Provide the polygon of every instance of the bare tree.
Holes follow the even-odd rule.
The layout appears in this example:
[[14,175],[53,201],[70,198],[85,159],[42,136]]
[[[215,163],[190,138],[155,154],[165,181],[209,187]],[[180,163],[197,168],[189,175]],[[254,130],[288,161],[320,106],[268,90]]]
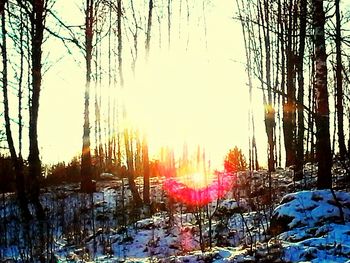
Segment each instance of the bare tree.
[[37,125],[39,106],[39,102],[42,80],[42,56],[43,34],[45,26],[45,20],[47,12],[47,8],[48,0],[34,0],[32,3],[32,10],[30,14],[31,28],[31,44],[32,82],[31,102],[29,110],[30,111],[29,120],[29,154],[28,159],[29,167],[30,189],[30,198],[34,205],[36,210],[37,216],[40,219],[44,219],[45,213],[39,199],[40,189],[39,180],[38,180],[41,175],[41,162],[39,156]]
[[342,65],[341,42],[342,37],[341,34],[341,29],[340,6],[340,0],[335,0],[336,14],[336,35],[335,39],[336,47],[336,105],[338,124],[338,133],[339,153],[341,158],[345,157],[347,152],[345,144],[344,127],[344,120],[343,97],[343,86]]
[[307,10],[307,0],[301,0],[300,7],[300,12],[299,49],[298,59],[297,64],[298,84],[297,107],[297,119],[298,123],[297,130],[296,153],[296,167],[295,171],[296,171],[294,179],[298,180],[302,179],[303,175],[304,150],[304,106],[303,108],[304,100],[304,66],[305,44],[306,40]]
[[25,192],[24,174],[23,167],[23,162],[21,158],[18,158],[14,144],[12,135],[10,118],[9,113],[8,87],[8,71],[7,44],[6,19],[5,4],[7,4],[7,1],[2,1],[0,6],[1,22],[2,41],[1,45],[2,63],[3,67],[2,74],[3,102],[4,106],[4,115],[6,135],[7,141],[9,148],[12,162],[14,167],[16,179],[15,178],[16,184],[17,197],[23,218],[27,220],[31,217],[28,207],[28,203]]
[[[248,79],[249,99],[248,122],[248,129],[251,134],[249,134],[249,170],[258,170],[259,168],[256,139],[255,134],[255,128],[254,111],[252,106],[253,88],[253,79],[254,69],[253,65],[256,59],[253,50],[256,50],[255,46],[256,44],[254,37],[252,21],[252,16],[251,11],[245,3],[244,1],[241,1],[241,4],[236,0],[237,8],[238,6],[239,18],[241,23],[244,43],[246,59],[246,68]],[[243,11],[247,11],[245,18],[243,15]]]
[[168,0],[167,8],[168,22],[168,47],[170,50],[171,40],[171,12],[172,14],[171,10],[172,0]]
[[327,59],[325,41],[325,33],[324,29],[325,21],[325,13],[323,7],[323,0],[312,0],[313,14],[314,37],[315,57],[315,67],[316,67],[314,88],[316,95],[316,156],[318,164],[317,181],[317,186],[319,189],[332,188],[332,181],[331,170],[332,162],[330,142],[329,123],[329,106],[328,99],[327,76]]
[[146,137],[145,134],[143,139],[142,146],[142,155],[143,169],[144,183],[143,196],[143,200],[146,205],[150,205],[150,169],[149,165],[148,146]]
[[[144,203],[148,205],[150,205],[150,173],[149,162],[148,147],[148,143],[146,137],[146,135],[144,135],[142,143],[143,168],[144,182],[144,190],[143,195]],[[146,62],[148,61],[150,48],[151,33],[152,25],[153,2],[153,1],[154,0],[149,0],[149,6],[148,19],[147,30],[145,47],[146,55]]]
[[152,22],[153,4],[153,0],[149,0],[148,20],[147,24],[146,41],[145,45],[146,55],[146,60],[148,60],[149,53],[150,49],[150,44],[151,34]]
[[81,190],[84,192],[93,192],[92,177],[92,166],[90,146],[90,132],[89,109],[90,92],[91,72],[91,67],[93,43],[93,35],[94,11],[93,13],[94,5],[94,0],[86,0],[85,19],[85,51],[86,73],[86,78],[84,100],[84,114],[83,137],[83,141],[81,161]]
[[296,92],[295,81],[295,72],[296,59],[294,45],[295,41],[293,36],[295,32],[294,28],[295,22],[295,18],[293,10],[296,4],[291,0],[289,0],[287,6],[287,19],[285,25],[287,37],[282,41],[286,41],[286,74],[286,99],[283,105],[283,120],[284,140],[286,155],[286,166],[290,166],[295,164],[296,156],[295,146],[296,124],[296,101],[295,97]]
[[273,22],[270,17],[270,7],[268,1],[264,1],[264,7],[261,6],[261,1],[259,1],[260,12],[261,16],[261,20],[264,38],[265,62],[265,73],[267,93],[267,102],[266,99],[266,95],[264,95],[265,115],[265,128],[268,140],[268,170],[271,172],[275,171],[275,156],[274,152],[275,148],[275,125],[276,127],[275,118],[275,112],[273,99],[272,92],[272,82],[271,77],[272,73],[271,66],[271,40],[270,33],[269,24]]
[[[132,133],[126,126],[124,129],[124,137],[126,156],[127,166],[128,170],[127,173],[129,184],[130,189],[132,193],[134,202],[137,207],[142,206],[142,200],[136,186],[134,178],[135,174],[135,169],[133,157],[132,139],[131,137]],[[123,48],[122,41],[122,0],[117,0],[117,26],[118,48],[118,62],[119,80],[121,88],[124,88],[124,78],[123,71],[122,52]],[[123,106],[123,113],[125,119],[126,117],[126,109],[124,104]]]

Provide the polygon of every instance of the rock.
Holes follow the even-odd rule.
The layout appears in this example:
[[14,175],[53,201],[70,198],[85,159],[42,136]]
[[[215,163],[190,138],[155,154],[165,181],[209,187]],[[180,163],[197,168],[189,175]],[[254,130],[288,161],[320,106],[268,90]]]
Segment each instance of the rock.
[[281,215],[278,213],[274,213],[271,219],[270,226],[269,230],[268,228],[268,233],[274,236],[275,236],[283,232],[290,230],[290,229],[288,225],[292,222],[294,218],[293,216]]
[[350,196],[349,193],[343,192],[336,192],[337,200],[336,202],[330,190],[316,190],[314,191],[302,191],[289,194],[283,197],[280,205],[273,212],[271,220],[271,225],[269,231],[271,234],[276,235],[286,231],[302,227],[306,227],[310,228],[322,226],[328,223],[337,223],[340,218],[340,214],[339,207],[336,206],[338,202],[341,204],[345,219],[349,218],[350,210],[344,204],[350,200]]

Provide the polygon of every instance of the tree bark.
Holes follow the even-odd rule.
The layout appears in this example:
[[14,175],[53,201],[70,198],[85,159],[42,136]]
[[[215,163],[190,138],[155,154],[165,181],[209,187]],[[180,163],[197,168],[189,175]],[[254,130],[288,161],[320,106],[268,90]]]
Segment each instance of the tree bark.
[[143,148],[140,136],[140,134],[139,130],[136,130],[135,134],[136,146],[136,150],[134,156],[135,170],[135,174],[137,175],[141,175],[142,173],[143,166],[142,163]]
[[[172,0],[168,0],[167,9],[168,26],[168,49],[170,49],[171,43],[171,8]],[[151,1],[153,0],[149,0]]]
[[109,21],[108,42],[108,100],[107,98],[108,110],[107,124],[108,134],[108,146],[107,157],[106,155],[107,162],[106,167],[107,165],[107,170],[111,170],[112,166],[112,154],[113,150],[112,147],[113,134],[112,129],[114,129],[114,125],[112,125],[111,116],[111,102],[112,74],[112,66],[111,53],[112,55],[111,42],[112,23],[111,10],[112,10],[110,7],[109,14]]
[[[145,204],[150,205],[150,173],[149,162],[148,147],[148,143],[146,139],[146,135],[144,135],[142,143],[142,155],[143,169],[144,183],[143,200]],[[150,48],[151,33],[152,25],[153,0],[149,0],[149,5],[148,22],[146,40],[145,49],[146,47],[146,63],[148,60]]]
[[124,86],[124,77],[123,72],[122,53],[122,30],[121,32],[122,24],[122,0],[118,0],[117,3],[117,28],[118,46],[118,64],[119,76],[120,84],[123,89]]
[[316,156],[318,164],[317,181],[317,188],[321,189],[332,188],[332,181],[331,170],[332,162],[330,142],[329,123],[329,105],[328,100],[327,77],[327,59],[325,43],[325,34],[324,30],[325,20],[325,14],[323,8],[323,0],[312,0],[313,8],[313,17],[314,35],[315,57],[316,74],[315,77],[314,88],[316,95]]
[[145,45],[146,57],[146,61],[148,60],[150,48],[151,30],[152,26],[152,22],[153,4],[153,0],[149,0],[149,6],[148,19],[147,26],[146,41]]
[[18,154],[19,158],[22,158],[22,147],[23,127],[22,104],[23,92],[23,83],[24,63],[24,47],[23,43],[24,39],[23,40],[24,30],[24,21],[23,12],[21,8],[20,11],[20,40],[19,38],[20,44],[20,71],[18,87],[18,137],[19,145]]
[[287,100],[283,106],[283,119],[284,137],[286,156],[286,166],[290,166],[295,164],[296,157],[295,146],[295,136],[296,118],[295,87],[295,62],[293,46],[293,18],[294,18],[292,9],[293,2],[294,1],[290,0],[288,7],[288,24],[287,28],[286,51],[286,58],[287,76],[286,80],[287,94]]
[[[98,167],[98,171],[100,174],[103,170],[103,151],[101,145],[102,143],[100,131],[101,132],[100,126],[101,128],[100,122],[101,124],[100,111],[100,104],[99,102],[101,98],[101,93],[97,91],[99,91],[99,85],[98,81],[96,81],[94,87],[94,98],[95,120],[94,135],[95,143],[95,150],[96,166]],[[99,70],[99,56],[101,52],[98,49],[98,34],[95,39],[96,52],[95,67],[95,73],[96,79],[99,74],[102,74]]]
[[[268,3],[267,1],[264,1],[264,12],[265,22],[263,18],[262,21],[263,27],[266,21],[267,28],[264,30],[265,56],[265,66],[266,76],[267,94],[267,98],[268,102],[265,106],[265,128],[268,140],[268,168],[269,172],[275,172],[275,156],[274,152],[275,148],[275,110],[273,106],[272,96],[271,75],[271,52],[270,31],[269,27],[270,21],[270,13]],[[261,13],[263,12],[261,7]]]
[[142,144],[142,155],[144,180],[143,199],[144,203],[148,205],[150,205],[150,172],[149,163],[148,146],[146,138],[146,136],[144,136]]
[[84,100],[84,114],[83,137],[83,141],[81,163],[81,191],[89,193],[93,192],[92,175],[92,165],[90,145],[90,133],[89,110],[90,91],[91,73],[92,50],[93,32],[93,0],[86,0],[85,29],[85,46],[86,74],[86,78]]
[[46,7],[46,2],[43,0],[34,0],[32,9],[31,22],[32,26],[31,30],[32,44],[32,52],[31,56],[32,66],[32,91],[29,121],[29,154],[28,158],[29,168],[30,190],[30,198],[35,207],[38,219],[45,219],[45,214],[43,208],[39,200],[40,190],[40,186],[39,177],[41,177],[41,162],[39,156],[38,138],[37,127],[40,93],[41,89],[42,73],[41,74],[42,67],[41,63],[42,59],[42,52],[43,36]]
[[338,124],[338,133],[339,153],[341,158],[345,158],[347,152],[345,143],[344,128],[344,120],[343,97],[343,87],[342,72],[341,37],[340,4],[340,0],[335,0],[336,10],[336,40],[335,38],[336,45],[336,104]]
[[304,151],[304,117],[303,110],[304,98],[304,77],[303,73],[304,69],[304,58],[305,48],[306,30],[307,0],[301,0],[300,28],[300,34],[298,62],[297,66],[298,82],[297,114],[298,118],[297,134],[296,153],[296,164],[294,180],[299,180],[303,178]]

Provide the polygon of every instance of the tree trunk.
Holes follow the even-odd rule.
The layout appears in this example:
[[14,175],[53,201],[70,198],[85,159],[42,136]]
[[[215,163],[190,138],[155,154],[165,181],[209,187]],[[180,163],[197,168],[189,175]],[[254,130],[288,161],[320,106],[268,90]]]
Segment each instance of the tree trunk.
[[[102,95],[98,93],[98,81],[96,81],[94,87],[94,99],[95,119],[94,133],[95,145],[95,151],[96,165],[98,169],[98,171],[99,175],[102,171],[102,153],[100,150],[100,145],[101,141],[99,141],[99,136],[100,116],[100,111],[99,98]],[[98,66],[99,60],[99,52],[100,52],[97,47],[98,41],[98,34],[95,39],[96,51],[95,68],[95,72],[96,80],[100,72],[99,71],[99,64]]]
[[301,0],[300,28],[300,33],[299,52],[297,69],[298,77],[298,90],[297,109],[298,123],[297,132],[296,155],[296,162],[295,175],[294,180],[299,180],[303,178],[304,149],[304,116],[303,112],[304,96],[304,75],[303,77],[304,64],[303,62],[305,50],[306,26],[307,4],[307,0]]
[[135,172],[137,175],[141,175],[142,173],[142,163],[143,147],[141,141],[139,130],[136,130],[135,135],[136,145],[136,149],[134,161],[135,165]]
[[24,45],[23,41],[24,41],[23,37],[24,33],[24,17],[22,7],[20,10],[20,63],[20,73],[18,87],[18,138],[19,144],[18,155],[21,159],[22,157],[22,147],[23,127],[22,104],[23,92],[23,83],[24,63]]
[[[168,49],[170,49],[171,43],[171,8],[172,0],[168,0],[167,9],[168,26]],[[151,1],[153,0],[149,0]]]
[[[265,128],[268,140],[268,168],[269,172],[275,172],[275,156],[274,152],[275,148],[275,111],[273,105],[272,97],[271,74],[271,56],[270,29],[267,27],[264,31],[265,53],[266,53],[265,60],[266,81],[267,89],[267,94],[268,102],[265,106]],[[262,9],[264,10],[264,16],[262,15],[262,22],[263,28],[266,21],[266,25],[269,26],[270,22],[270,13],[269,9],[268,2],[264,1],[264,8],[261,8],[261,14],[263,13]],[[265,20],[264,22],[263,16]]]
[[144,136],[142,144],[142,155],[144,180],[143,199],[144,203],[148,205],[150,205],[150,170],[149,165],[148,146],[146,136]]
[[269,104],[265,106],[265,127],[268,139],[268,171],[270,172],[274,172],[275,170],[275,156],[274,152],[275,146],[275,139],[274,141],[275,135],[275,125],[276,127],[275,118],[275,111],[273,107]]
[[93,30],[93,0],[86,0],[85,29],[85,45],[86,75],[86,79],[84,101],[84,116],[83,137],[83,141],[81,163],[81,191],[85,192],[90,193],[94,191],[92,181],[92,166],[90,146],[90,133],[89,110],[90,91],[91,71],[92,52]]
[[41,63],[42,57],[42,49],[44,25],[46,4],[45,0],[35,0],[33,4],[33,11],[31,20],[32,26],[31,32],[32,38],[32,55],[31,59],[32,63],[32,91],[29,122],[29,154],[28,158],[29,168],[30,190],[30,198],[35,207],[38,219],[45,219],[45,214],[42,206],[40,203],[39,198],[40,192],[39,177],[41,177],[41,162],[39,156],[37,125],[41,84],[42,76],[41,71],[42,67]]
[[135,1],[131,0],[130,3],[131,6],[133,19],[135,28],[134,29],[133,36],[134,48],[134,52],[132,64],[131,66],[133,74],[135,77],[136,63],[138,56],[138,36],[139,24],[136,17],[136,14],[134,6],[134,2]]
[[118,46],[118,67],[120,84],[123,89],[124,85],[123,67],[122,58],[122,30],[121,32],[122,24],[122,0],[118,0],[117,3],[117,8],[118,6],[117,13],[117,28]]
[[[148,147],[148,143],[146,139],[146,135],[144,135],[142,143],[142,156],[143,168],[144,184],[144,188],[143,195],[144,203],[148,205],[150,204],[150,173],[149,162]],[[148,20],[147,31],[145,49],[146,47],[146,61],[147,63],[148,59],[150,48],[151,33],[152,23],[153,1],[154,0],[149,0],[149,7]]]
[[288,7],[288,19],[286,47],[286,55],[287,77],[286,81],[287,93],[287,100],[283,106],[283,119],[284,137],[286,156],[286,166],[290,166],[295,164],[296,157],[295,146],[295,136],[296,118],[295,114],[296,110],[295,97],[295,62],[293,50],[293,15],[292,8],[293,2],[290,0]]
[[111,98],[112,94],[111,90],[112,86],[112,62],[111,58],[112,50],[111,41],[112,23],[112,19],[111,15],[112,11],[112,8],[110,8],[109,13],[109,21],[108,42],[108,94],[107,102],[108,106],[107,112],[108,111],[107,123],[108,135],[107,141],[108,145],[107,158],[107,170],[110,171],[112,167],[112,153],[113,151],[112,146],[113,134],[112,129],[114,129],[114,125],[112,125],[111,115]]
[[127,174],[129,185],[133,198],[135,205],[135,206],[140,207],[142,204],[142,200],[136,186],[134,178],[135,171],[134,168],[133,156],[131,147],[130,142],[129,133],[128,129],[124,129],[124,136],[126,152],[127,164],[128,168],[127,170]]
[[316,95],[316,156],[318,164],[317,183],[318,189],[332,188],[332,183],[331,168],[332,164],[329,129],[329,106],[328,101],[327,78],[327,59],[325,43],[325,34],[324,30],[325,20],[325,14],[323,8],[323,0],[312,0],[313,8],[313,16],[314,36],[316,76],[315,77],[314,88]]
[[340,9],[340,0],[335,0],[336,8],[336,40],[335,38],[336,46],[336,104],[338,124],[338,133],[339,153],[341,158],[345,158],[346,154],[346,148],[344,134],[344,123],[343,116],[344,118],[343,99],[343,93],[342,68],[341,45],[341,32]]
[[[124,130],[124,139],[126,155],[127,165],[127,175],[130,189],[132,193],[133,199],[136,206],[142,206],[142,200],[136,186],[134,178],[135,169],[134,164],[133,158],[132,143],[132,138],[130,138],[130,133],[127,127]],[[122,56],[122,0],[117,0],[117,26],[118,48],[118,63],[119,79],[122,90],[124,87],[124,82]],[[126,117],[126,109],[124,104],[123,106],[123,113],[125,119]]]
[[153,0],[149,0],[149,6],[148,19],[147,26],[146,41],[145,45],[146,57],[146,61],[148,60],[150,47],[151,32],[152,24],[152,20],[153,4]]
[[[280,86],[281,86],[280,90],[283,94],[285,91],[285,53],[284,32],[284,23],[282,20],[282,7],[281,0],[278,0],[278,17],[279,31],[278,29],[279,35],[278,40],[280,47],[280,51],[277,53],[280,53],[281,59],[281,68],[280,72],[281,76],[281,82]],[[283,131],[282,124],[281,113],[280,109],[284,102],[284,98],[280,96],[278,96],[278,116],[277,114],[278,121],[278,125],[279,131],[278,136],[278,143],[279,147],[278,154],[278,165],[281,166],[282,164],[282,141],[281,136]],[[283,113],[282,111],[282,115],[283,117]]]
[[[251,40],[252,29],[249,23],[244,20],[242,16],[242,11],[246,8],[244,4],[245,1],[241,1],[242,6],[240,6],[239,1],[237,0],[236,1],[238,8],[242,29],[245,51],[247,67],[248,82],[249,94],[249,99],[248,122],[248,129],[251,134],[249,137],[249,170],[258,170],[259,168],[258,160],[256,143],[255,134],[255,130],[254,111],[252,105],[253,89],[253,85],[252,78],[254,69],[252,65],[255,59],[252,56],[252,51],[254,48],[254,44]],[[251,17],[250,12],[248,17]]]

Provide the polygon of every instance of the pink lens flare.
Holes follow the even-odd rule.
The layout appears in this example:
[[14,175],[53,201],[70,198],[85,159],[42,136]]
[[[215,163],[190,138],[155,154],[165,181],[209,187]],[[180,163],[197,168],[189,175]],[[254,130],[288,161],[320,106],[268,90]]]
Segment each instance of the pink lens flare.
[[166,176],[165,183],[164,181],[163,187],[170,197],[171,197],[177,201],[192,206],[203,206],[213,201],[221,198],[231,189],[233,185],[234,177],[228,173],[220,172],[215,172],[216,177],[211,183],[206,186],[198,188],[185,183],[179,181],[178,178],[170,176]]

